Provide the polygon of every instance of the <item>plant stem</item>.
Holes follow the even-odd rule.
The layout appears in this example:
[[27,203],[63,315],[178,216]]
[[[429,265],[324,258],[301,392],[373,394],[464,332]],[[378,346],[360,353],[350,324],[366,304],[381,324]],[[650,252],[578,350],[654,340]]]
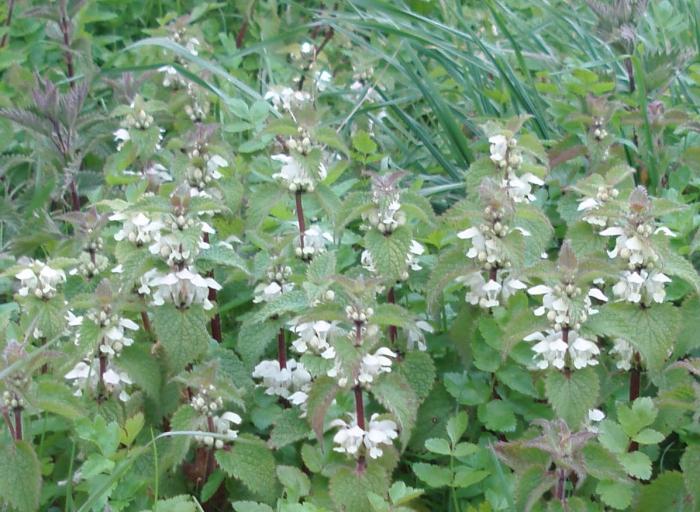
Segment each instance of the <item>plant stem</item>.
[[[212,336],[217,342],[222,343],[222,334],[220,314],[217,312],[212,318],[210,323],[211,325]],[[213,303],[217,303],[217,290],[209,287],[208,292],[208,300]],[[209,242],[209,233],[203,233],[203,241],[208,244]],[[208,277],[213,278],[213,271],[209,271],[206,275]]]
[[285,333],[283,328],[280,328],[278,335],[278,361],[281,370],[287,367],[287,361],[286,346]]
[[75,179],[75,176],[71,180],[70,186],[71,204],[73,211],[80,211],[80,201]]
[[300,238],[300,246],[302,253],[302,258],[304,255],[303,253],[304,249],[304,234],[306,230],[305,226],[305,222],[303,209],[302,198],[302,191],[296,191],[295,195],[296,213],[298,222]]
[[151,334],[152,330],[150,320],[147,311],[142,311],[141,313],[141,317],[143,325],[144,331],[149,334]]
[[[633,358],[633,365],[630,371],[629,382],[629,399],[630,403],[634,402],[640,396],[641,380],[641,361],[639,353],[635,351]],[[639,446],[637,442],[633,441],[629,443],[628,452],[633,452],[638,450]]]
[[302,71],[301,77],[298,86],[298,90],[302,91],[306,76],[311,67],[318,57],[318,56],[323,50],[326,45],[332,38],[334,34],[334,31],[332,27],[328,27],[325,32],[325,36],[321,43],[316,49],[313,57],[311,61],[306,65]]
[[[365,428],[365,418],[364,405],[361,385],[358,384],[353,387],[354,393],[356,414],[357,424],[364,432]],[[364,455],[359,455],[357,462],[356,471],[359,473],[365,470],[365,459]]]
[[12,423],[11,419],[8,414],[7,409],[3,408],[2,409],[2,414],[9,431],[12,439],[16,439],[15,434],[15,430]]
[[76,87],[73,81],[74,72],[73,58],[70,47],[70,21],[65,10],[65,5],[63,2],[61,5],[60,19],[59,26],[63,36],[63,42],[65,47],[64,52],[64,58],[66,63],[67,73],[67,77],[69,80],[69,86],[72,88]]
[[22,408],[17,406],[14,410],[14,438],[18,441],[23,439],[22,415]]
[[240,28],[235,39],[236,47],[238,49],[242,48],[244,38],[247,32],[249,26],[249,22],[248,18],[245,18]]
[[[393,325],[389,325],[389,338],[391,343],[394,344],[397,338],[397,326]],[[395,304],[396,303],[394,286],[389,288],[387,295],[387,302],[391,304]]]
[[563,504],[566,510],[566,504],[567,500],[566,495],[566,474],[565,470],[561,469],[557,469],[558,481],[555,490],[555,499],[559,500]]
[[8,12],[5,24],[8,30],[3,36],[0,42],[0,48],[4,48],[6,45],[8,40],[9,30],[11,23],[13,14],[14,4],[14,0],[8,0]]

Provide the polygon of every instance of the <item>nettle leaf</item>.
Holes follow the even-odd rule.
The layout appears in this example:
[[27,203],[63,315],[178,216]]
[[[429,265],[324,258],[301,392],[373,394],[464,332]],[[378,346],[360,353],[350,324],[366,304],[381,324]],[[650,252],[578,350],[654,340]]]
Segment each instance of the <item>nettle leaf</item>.
[[428,224],[434,224],[435,220],[435,215],[430,201],[423,196],[411,190],[406,190],[401,193],[401,208],[406,212],[407,216],[414,218]]
[[152,345],[141,343],[136,343],[128,347],[125,347],[116,363],[119,368],[127,372],[132,381],[149,396],[155,399],[159,398],[161,391],[162,382],[161,369],[157,359],[151,354],[151,349]]
[[618,404],[617,409],[618,420],[624,431],[627,436],[632,437],[636,436],[643,428],[652,424],[657,416],[658,410],[650,397],[640,397],[635,400],[631,407],[622,403]]
[[681,325],[679,309],[669,303],[655,304],[648,308],[641,308],[637,305],[624,303],[614,303],[600,308],[600,312],[589,320],[587,326],[600,336],[619,337],[626,339],[640,352],[648,368],[653,371],[657,371],[661,369],[673,346]]
[[[197,258],[198,266],[204,270],[211,270],[216,265],[220,265],[241,270],[245,275],[250,275],[247,262],[234,250],[223,245],[215,243],[211,247],[200,252]],[[204,265],[200,264],[204,261]]]
[[545,385],[545,393],[557,416],[565,420],[571,429],[577,429],[587,416],[589,410],[597,404],[599,392],[599,378],[592,368],[588,367],[583,369],[572,371],[569,375],[556,371],[552,371],[546,376]]
[[411,230],[403,226],[398,228],[392,233],[386,236],[374,229],[367,232],[364,240],[365,246],[372,256],[378,274],[388,281],[394,281],[399,280],[406,271],[406,255],[408,254],[412,238]]
[[676,512],[690,512],[694,510],[689,502],[681,473],[676,471],[667,471],[662,473],[652,482],[648,485],[642,486],[641,490],[636,501],[635,512],[656,512],[668,510]]
[[428,304],[432,309],[442,299],[445,288],[450,285],[454,284],[455,279],[468,273],[470,269],[470,264],[466,257],[464,250],[459,246],[443,251],[440,255],[431,274],[426,288],[428,293],[426,299]]
[[314,431],[318,439],[321,440],[323,436],[324,422],[326,413],[337,393],[339,389],[335,380],[325,376],[316,379],[312,385],[307,403],[307,420]]
[[79,398],[73,395],[73,390],[61,382],[41,381],[27,398],[32,405],[38,409],[65,417],[69,419],[77,419],[86,415],[86,411],[83,404]]
[[436,376],[436,370],[435,365],[430,355],[427,352],[413,351],[408,353],[397,367],[398,372],[402,374],[413,389],[419,401],[422,402],[429,394],[434,384]]
[[316,186],[312,196],[318,203],[323,210],[329,217],[330,222],[335,222],[335,217],[341,209],[342,204],[339,198],[332,188],[327,185],[321,183]]
[[[173,467],[180,464],[186,456],[192,439],[190,435],[178,435],[159,441],[159,453],[161,453],[161,465],[166,468]],[[198,413],[189,405],[186,404],[179,407],[172,416],[170,422],[172,431],[190,431],[195,430],[200,417]],[[165,448],[160,448],[162,442]]]
[[208,315],[200,306],[193,306],[187,309],[180,310],[171,304],[165,304],[154,309],[153,324],[158,340],[163,345],[167,365],[171,373],[177,373],[205,352],[211,338],[207,330]]
[[28,303],[28,317],[34,320],[35,329],[41,333],[41,337],[50,340],[63,333],[67,325],[65,318],[66,312],[65,302],[62,296],[57,296],[52,299],[47,301],[31,297]]
[[284,293],[273,300],[267,303],[257,312],[253,315],[250,321],[255,324],[261,323],[272,317],[282,315],[286,313],[293,312],[303,311],[309,306],[307,296],[303,290],[292,290]]
[[408,382],[399,372],[392,372],[383,374],[372,383],[371,390],[373,395],[395,418],[401,431],[400,438],[404,447],[410,438],[411,432],[415,423],[419,404],[417,396]]
[[676,356],[681,356],[687,354],[692,350],[700,347],[700,336],[697,335],[700,330],[700,298],[693,296],[683,302],[680,313],[683,320],[682,325],[678,334],[676,342],[675,351]]
[[14,441],[0,446],[0,489],[0,503],[4,503],[21,512],[27,512],[38,510],[42,483],[41,472],[41,465],[32,446],[27,441]]
[[525,512],[530,512],[537,503],[541,500],[542,496],[556,484],[557,478],[554,472],[544,471],[542,467],[537,466],[533,466],[518,475],[516,483],[516,508]]
[[281,190],[279,186],[275,184],[264,184],[259,186],[251,193],[247,203],[248,207],[247,211],[246,226],[248,230],[254,231],[258,229],[273,207],[281,201],[285,195]]
[[242,324],[239,331],[237,349],[244,363],[250,367],[259,361],[269,345],[276,339],[280,328],[280,322],[267,321],[261,324],[254,323],[249,320],[245,320]]
[[373,207],[369,193],[356,191],[348,194],[336,216],[335,238],[338,238],[340,234],[347,225],[358,218],[364,213],[368,211]]
[[530,235],[525,237],[525,265],[532,264],[540,260],[542,252],[544,252],[554,232],[554,230],[549,220],[539,207],[528,204],[519,204],[516,211],[516,215],[513,223],[514,227],[519,227],[527,231]]
[[336,266],[337,264],[335,252],[330,251],[315,256],[307,267],[306,276],[309,281],[320,285],[327,284],[329,279],[336,273]]
[[274,503],[279,493],[279,485],[276,475],[276,464],[273,454],[263,441],[256,437],[248,434],[241,434],[240,439],[234,443],[230,451],[217,450],[215,456],[221,468],[229,475],[239,480],[253,493],[266,503]]
[[665,247],[659,251],[662,264],[662,269],[665,274],[678,277],[692,285],[696,293],[700,294],[700,276],[691,262],[677,253],[669,247]]
[[626,481],[626,475],[625,471],[613,453],[600,444],[590,442],[583,449],[585,466],[589,474],[600,480],[617,481]]
[[273,427],[270,434],[270,444],[273,448],[278,449],[300,440],[308,437],[309,433],[309,425],[305,419],[299,417],[299,411],[295,409],[291,408],[283,410],[273,422]]
[[414,323],[412,314],[404,308],[396,304],[387,303],[377,305],[374,309],[374,313],[371,319],[372,323],[382,326],[396,326],[401,328],[405,328],[413,325]]
[[700,508],[700,445],[696,444],[687,446],[683,455],[680,461],[680,466],[683,471],[683,478],[685,482],[686,488],[689,491],[693,498],[696,508]]
[[328,484],[330,496],[338,510],[351,511],[361,511],[372,510],[366,495],[371,492],[381,496],[386,495],[390,482],[386,470],[380,465],[370,461],[362,471],[356,471],[355,468],[341,467],[332,475]]
[[235,512],[274,512],[273,508],[266,504],[249,501],[236,501],[232,503]]

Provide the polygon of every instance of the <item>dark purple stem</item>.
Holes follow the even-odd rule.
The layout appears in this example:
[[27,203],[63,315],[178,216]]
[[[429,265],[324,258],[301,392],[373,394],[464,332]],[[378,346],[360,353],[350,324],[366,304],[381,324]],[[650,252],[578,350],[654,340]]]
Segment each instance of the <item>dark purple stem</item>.
[[23,439],[22,416],[22,408],[17,406],[14,410],[14,420],[15,424],[14,429],[14,438],[19,441]]
[[287,367],[286,341],[285,336],[284,328],[280,328],[278,335],[278,361],[281,370]]
[[302,191],[296,191],[295,193],[296,213],[299,227],[300,239],[300,247],[302,251],[302,256],[303,258],[304,244],[304,235],[306,230],[305,226],[305,222],[303,209],[302,198]]
[[[393,325],[389,325],[389,338],[391,343],[394,344],[397,339],[397,326]],[[394,287],[390,287],[387,294],[387,299],[388,303],[392,304],[396,303]]]

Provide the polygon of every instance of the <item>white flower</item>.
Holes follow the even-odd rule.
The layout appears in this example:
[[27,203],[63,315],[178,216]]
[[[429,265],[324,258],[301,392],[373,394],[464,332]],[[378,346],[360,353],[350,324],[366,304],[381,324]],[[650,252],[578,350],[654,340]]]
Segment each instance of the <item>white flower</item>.
[[594,366],[598,364],[598,362],[595,356],[599,355],[600,351],[597,345],[593,342],[582,337],[576,332],[576,331],[572,330],[568,334],[569,354],[573,364],[576,369],[580,369],[589,366]]
[[298,91],[289,87],[280,86],[276,86],[270,88],[263,98],[271,102],[276,109],[281,107],[287,110],[300,106],[310,101],[311,97],[308,92]]
[[334,324],[321,320],[321,321],[297,323],[292,325],[291,331],[299,337],[292,342],[292,347],[298,352],[303,354],[309,350],[320,355],[325,359],[333,359],[335,356],[335,350],[328,342],[329,335],[335,327]]
[[72,311],[68,310],[65,318],[67,321],[69,326],[72,327],[78,327],[82,325],[83,321],[83,317],[81,316],[76,316]]
[[124,347],[130,346],[133,344],[134,340],[125,335],[125,329],[137,331],[139,329],[138,325],[129,319],[125,318],[120,318],[117,324],[110,327],[106,330],[99,346],[100,353],[119,356]]
[[125,143],[131,139],[130,134],[128,130],[124,128],[118,128],[113,134],[114,136],[114,140],[117,144],[117,151],[121,151]]
[[646,226],[639,226],[638,232],[628,234],[624,228],[618,226],[607,228],[599,233],[603,236],[613,236],[617,237],[614,249],[608,252],[609,258],[614,258],[619,257],[623,259],[628,260],[630,265],[637,266],[641,266],[646,265],[651,262],[656,262],[659,258],[649,242],[648,234],[651,234],[651,227]]
[[621,272],[620,279],[613,287],[613,294],[621,300],[632,303],[648,303],[652,301],[659,303],[663,302],[665,298],[665,284],[671,282],[671,278],[660,272],[642,269],[637,271],[625,271]]
[[316,71],[315,75],[315,84],[319,92],[324,92],[331,83],[332,79],[332,74],[326,70]]
[[317,177],[313,177],[305,167],[294,156],[282,154],[271,155],[272,159],[282,163],[282,167],[278,173],[273,174],[273,178],[280,180],[291,192],[302,191],[313,191],[315,188],[316,180],[323,180],[326,176],[326,169],[324,165],[319,165]]
[[304,54],[311,54],[313,51],[315,47],[314,45],[308,42],[305,42],[301,44],[300,49],[301,53]]
[[383,452],[380,445],[392,445],[394,439],[398,438],[397,427],[395,422],[391,420],[382,420],[378,419],[379,415],[375,412],[370,419],[368,431],[365,434],[363,441],[370,457],[374,459],[382,456]]
[[361,445],[365,435],[365,431],[358,426],[354,416],[350,423],[348,423],[340,419],[333,420],[330,424],[331,427],[341,427],[334,436],[333,441],[336,445],[333,449],[337,452],[353,455],[357,454]]
[[487,235],[476,227],[471,227],[456,234],[459,239],[471,240],[472,245],[467,252],[466,256],[471,259],[476,259],[482,263],[494,263],[501,262],[504,258],[502,245],[497,238]]
[[294,283],[284,283],[280,284],[276,280],[269,283],[259,283],[254,290],[254,295],[253,303],[267,302],[271,301],[294,288]]
[[364,269],[371,273],[376,273],[377,271],[371,252],[365,248],[361,254],[361,264]]
[[425,351],[427,347],[425,343],[425,333],[433,333],[434,331],[433,327],[427,322],[423,320],[420,320],[415,323],[415,328],[412,327],[407,329],[407,348],[411,351],[414,347],[421,351]]
[[456,279],[457,282],[463,283],[470,289],[466,292],[465,300],[472,305],[478,305],[483,308],[490,308],[499,306],[501,299],[506,300],[518,290],[526,288],[525,284],[515,278],[509,277],[503,280],[503,284],[491,279],[487,281],[483,276],[481,271],[475,271],[465,276],[461,276]]
[[418,258],[424,254],[425,250],[422,244],[421,244],[415,240],[412,240],[406,258],[406,264],[412,271],[417,271],[422,269]]
[[170,302],[174,304],[179,308],[185,308],[189,307],[193,304],[199,304],[206,310],[212,309],[213,305],[208,299],[209,289],[220,290],[221,286],[212,278],[202,276],[186,268],[182,270],[163,275],[159,273],[154,276],[148,284],[149,287],[155,287],[156,289],[152,296],[153,305],[162,305],[166,302]]
[[492,161],[498,165],[502,160],[503,162],[506,158],[509,146],[507,137],[501,134],[491,136],[489,139],[490,147],[490,157]]
[[614,341],[614,345],[610,352],[610,354],[614,356],[616,360],[616,367],[621,370],[628,371],[632,368],[632,362],[634,355],[634,347],[626,340],[617,337]]
[[374,378],[381,373],[387,373],[391,372],[392,360],[391,358],[395,358],[397,354],[386,347],[381,347],[373,354],[366,354],[362,359],[357,379],[360,384],[368,384],[373,382]]
[[[266,360],[259,363],[255,368],[252,374],[253,378],[262,380],[262,386],[266,387],[265,393],[269,395],[279,396],[288,399],[295,393],[300,391],[306,394],[310,388],[311,376],[302,363],[297,363],[293,358],[286,362],[286,368],[281,368],[278,360]],[[294,398],[297,400],[302,396],[298,395]]]
[[599,432],[597,424],[601,422],[605,418],[605,414],[599,409],[590,409],[588,412],[587,419],[584,425],[584,429],[592,433],[596,434]]
[[506,179],[503,180],[503,185],[507,190],[509,195],[515,203],[532,201],[536,198],[532,193],[532,185],[543,186],[545,181],[530,173],[528,173],[518,176],[515,173],[509,172]]
[[55,269],[38,260],[33,260],[25,268],[18,272],[15,276],[20,282],[19,295],[25,297],[31,294],[42,299],[49,299],[55,296],[58,285],[66,282],[66,276],[64,271],[60,269]]
[[563,369],[565,365],[565,358],[568,348],[567,343],[563,340],[561,331],[555,331],[551,330],[544,333],[540,332],[536,332],[524,338],[524,341],[538,341],[532,348],[535,353],[535,362],[538,369],[547,369],[550,365],[558,369]]
[[150,243],[160,238],[160,231],[163,227],[163,223],[158,220],[150,218],[142,212],[117,212],[109,217],[109,220],[122,222],[122,228],[114,234],[114,239],[118,241],[126,240],[139,246]]
[[242,420],[238,414],[230,411],[227,411],[220,415],[215,415],[211,417],[214,429],[212,433],[218,434],[226,437],[226,439],[216,438],[206,434],[210,432],[210,427],[209,420],[207,416],[201,418],[198,426],[202,433],[194,436],[195,440],[208,446],[213,446],[218,449],[223,449],[226,441],[230,442],[234,440],[238,437],[238,431],[231,428],[235,425],[241,424]]
[[301,246],[297,248],[297,256],[308,257],[325,252],[328,244],[333,243],[333,237],[329,232],[322,230],[318,224],[314,224],[305,230],[303,238],[304,242],[304,248],[302,252]]
[[537,285],[527,290],[530,295],[543,295],[543,305],[533,312],[537,316],[547,315],[548,320],[556,326],[572,326],[581,322],[585,322],[589,315],[595,314],[599,311],[592,307],[590,296],[605,302],[607,298],[600,289],[593,287],[588,292],[579,302],[574,299],[581,294],[581,290],[573,285],[569,284],[565,286],[559,284],[554,287],[543,285]]
[[[94,358],[91,363],[89,360],[80,361],[65,375],[65,379],[73,381],[73,385],[76,389],[74,396],[82,396],[84,389],[88,389],[95,393],[98,389],[100,378],[100,358]],[[127,373],[115,368],[108,359],[106,369],[102,376],[102,380],[106,391],[110,394],[117,394],[120,401],[125,402],[131,398],[125,389],[132,384],[132,381]]]

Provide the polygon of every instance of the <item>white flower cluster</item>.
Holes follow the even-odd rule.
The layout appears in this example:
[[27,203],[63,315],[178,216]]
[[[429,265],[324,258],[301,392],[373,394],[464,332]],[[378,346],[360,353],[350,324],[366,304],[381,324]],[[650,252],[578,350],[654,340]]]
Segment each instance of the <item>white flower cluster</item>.
[[[188,36],[184,27],[173,27],[170,39],[177,44],[183,44],[187,52],[194,56],[199,54],[200,41],[195,36]],[[175,87],[180,87],[188,85],[188,80],[179,73],[175,67],[168,65],[159,68],[158,71],[164,73],[162,85],[167,88],[172,86]],[[178,64],[186,68],[188,67],[186,59],[175,57]]]
[[490,149],[490,159],[497,167],[505,172],[505,176],[502,181],[503,187],[507,190],[510,197],[516,202],[529,202],[535,199],[532,191],[532,185],[540,186],[544,185],[544,181],[530,172],[518,176],[517,172],[523,162],[522,156],[517,147],[517,139],[501,134],[497,134],[489,137]]
[[64,271],[60,269],[55,269],[38,260],[32,260],[20,271],[15,276],[20,282],[19,295],[25,297],[32,295],[40,299],[47,300],[53,298],[56,294],[58,286],[66,281],[66,276]]
[[0,409],[4,408],[15,409],[20,409],[25,407],[26,403],[23,397],[16,393],[5,389],[0,397]]
[[[373,353],[368,353],[363,356],[360,365],[357,375],[353,381],[351,386],[362,385],[367,387],[373,382],[376,377],[382,373],[390,373],[392,369],[392,359],[398,355],[386,347],[380,347]],[[335,364],[331,369],[326,372],[328,376],[337,380],[338,384],[342,387],[348,386],[349,377],[343,369],[340,361],[336,360]]]
[[551,366],[561,370],[567,365],[566,357],[567,353],[573,367],[577,369],[597,365],[600,351],[596,343],[581,336],[578,331],[589,316],[599,312],[592,307],[591,297],[604,302],[608,300],[599,288],[592,286],[584,297],[581,289],[570,282],[551,286],[541,285],[530,288],[527,292],[532,295],[543,295],[543,304],[533,312],[538,316],[545,315],[552,325],[551,329],[530,334],[524,340],[537,342],[532,348],[535,353],[536,368],[545,369]]
[[598,187],[595,197],[584,197],[580,202],[577,210],[584,213],[582,220],[594,226],[605,227],[608,222],[608,218],[598,212],[605,204],[619,196],[619,190],[611,186],[602,185]]
[[[127,336],[126,330],[135,331],[139,329],[138,325],[130,319],[122,317],[116,314],[111,314],[103,309],[99,311],[90,311],[85,315],[103,330],[103,335],[98,348],[100,353],[109,356],[119,356],[124,348],[130,346],[134,343],[133,339]],[[82,317],[78,317],[69,312],[68,318],[70,326],[77,326],[82,324]],[[79,338],[76,338],[76,344],[79,344]]]
[[334,451],[355,456],[359,455],[362,446],[371,459],[380,458],[383,453],[382,445],[392,445],[394,439],[398,438],[397,425],[393,420],[380,419],[379,415],[375,413],[371,416],[367,430],[365,430],[359,427],[355,415],[352,414],[349,422],[339,419],[333,420],[330,424],[331,427],[340,427],[334,436],[333,440],[336,445]]
[[211,277],[204,277],[191,269],[185,268],[183,270],[175,271],[166,274],[155,273],[152,279],[148,282],[148,286],[156,289],[152,296],[152,304],[158,306],[168,303],[172,303],[180,309],[188,308],[194,304],[200,305],[206,310],[213,309],[213,304],[208,300],[209,289],[220,290],[222,286]]
[[661,233],[667,236],[675,236],[668,228],[664,227],[655,228],[650,222],[637,222],[630,218],[628,223],[624,226],[612,226],[599,233],[603,236],[612,236],[616,237],[614,248],[608,252],[609,258],[619,258],[627,262],[628,269],[621,272],[619,280],[613,287],[613,293],[619,300],[634,303],[649,304],[653,302],[660,303],[664,301],[666,293],[664,286],[672,280],[659,270],[660,257],[654,249],[650,237],[654,234]]
[[311,385],[311,375],[303,364],[293,359],[288,359],[282,369],[280,366],[280,362],[276,360],[265,360],[259,363],[254,369],[252,376],[256,379],[261,379],[261,386],[266,387],[265,393],[274,396],[279,396],[290,401],[292,404],[301,406],[306,403]]
[[[87,389],[94,393],[97,392],[100,382],[101,360],[98,356],[91,359],[86,359],[77,363],[65,376],[66,379],[72,381],[73,385],[76,389],[74,396],[80,396]],[[115,366],[112,360],[108,356],[102,375],[102,382],[107,393],[115,395],[123,402],[129,401],[130,396],[127,390],[133,383],[128,374]]]
[[[409,270],[417,271],[422,269],[419,258],[426,252],[424,246],[415,240],[412,240],[405,258],[406,270],[401,274],[400,278],[406,281],[409,277]],[[361,254],[361,265],[369,272],[373,274],[377,273],[375,262],[370,251],[365,249]]]
[[305,230],[303,237],[303,250],[301,244],[295,248],[296,255],[306,260],[312,259],[314,255],[321,254],[325,252],[328,244],[333,243],[333,238],[330,232],[324,231],[318,224],[314,224]]
[[631,369],[635,351],[634,347],[625,339],[618,338],[614,340],[614,344],[609,353],[616,359],[616,367],[621,370],[628,371]]
[[[138,106],[135,100],[130,105],[132,111],[128,113],[120,123],[120,128],[113,132],[114,140],[117,144],[116,151],[121,151],[126,143],[132,139],[131,130],[145,130],[151,127],[154,122],[154,117],[143,108],[139,102]],[[164,129],[159,129],[159,137],[155,149],[160,151],[160,145],[163,139]]]
[[[319,162],[318,167],[315,171],[307,168],[301,160],[296,155],[276,154],[271,156],[272,159],[282,164],[279,172],[274,174],[273,177],[282,183],[289,191],[294,192],[314,191],[317,183],[326,178],[327,174],[327,170],[324,162]],[[303,141],[307,141],[306,137]]]
[[109,266],[109,259],[99,252],[103,249],[102,239],[97,238],[96,240],[89,242],[80,254],[78,258],[78,265],[69,271],[69,275],[80,275],[89,279],[105,271]]
[[324,359],[331,359],[335,358],[335,349],[329,344],[329,336],[337,328],[334,324],[322,320],[310,322],[301,322],[295,321],[291,323],[290,330],[299,337],[292,342],[292,346],[296,352],[303,354],[309,352],[318,354]]
[[164,226],[163,222],[157,217],[153,216],[150,217],[141,212],[133,212],[119,211],[110,216],[108,220],[122,222],[122,228],[114,234],[114,239],[118,241],[126,240],[138,246],[149,244],[160,239],[160,231]]
[[254,303],[269,302],[276,299],[283,294],[294,289],[294,283],[287,281],[293,272],[290,266],[282,266],[276,265],[267,271],[267,276],[268,282],[259,283],[254,290]]
[[370,226],[376,229],[383,234],[389,234],[405,224],[407,219],[405,214],[401,209],[400,196],[400,192],[397,188],[381,187],[373,187],[371,197],[374,208],[367,213],[363,214],[363,219],[368,222]]
[[[478,305],[483,308],[490,308],[498,306],[519,290],[525,289],[526,285],[512,275],[510,270],[511,264],[505,252],[502,239],[513,231],[518,231],[524,236],[530,236],[529,232],[519,227],[512,228],[508,226],[504,219],[505,209],[489,205],[484,209],[484,223],[478,226],[473,226],[458,233],[458,238],[471,241],[471,245],[466,254],[467,258],[475,260],[481,268],[457,278],[457,282],[463,283],[468,289],[464,300],[473,305]],[[488,273],[488,280],[483,276]]]
[[[197,429],[203,432],[194,436],[196,441],[210,447],[221,449],[225,447],[225,442],[235,440],[238,435],[238,431],[232,428],[233,425],[239,425],[242,421],[241,417],[237,414],[228,410],[222,414],[217,414],[224,406],[223,399],[217,392],[216,387],[211,384],[200,389],[197,394],[192,397],[189,404],[202,416],[198,422]],[[217,434],[217,437],[210,434]]]
[[202,195],[202,192],[214,182],[220,179],[222,176],[218,169],[228,167],[228,161],[218,154],[210,155],[206,154],[209,158],[203,159],[205,163],[191,163],[187,168],[185,174],[185,179],[189,186],[193,189],[192,195]]
[[282,108],[285,110],[290,111],[303,105],[311,101],[311,97],[309,93],[304,91],[300,91],[286,86],[272,86],[267,92],[264,97],[264,99],[271,102],[276,109]]

